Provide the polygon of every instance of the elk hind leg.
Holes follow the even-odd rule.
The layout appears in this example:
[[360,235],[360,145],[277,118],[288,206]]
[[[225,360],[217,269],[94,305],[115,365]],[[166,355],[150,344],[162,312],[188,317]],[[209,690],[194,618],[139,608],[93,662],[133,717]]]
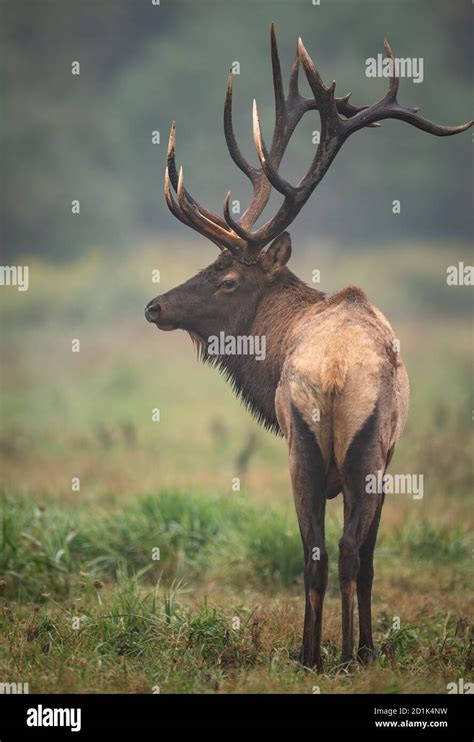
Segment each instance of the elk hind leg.
[[385,465],[378,441],[378,416],[375,408],[351,443],[345,456],[342,468],[344,507],[344,524],[343,535],[339,543],[339,576],[341,595],[342,619],[342,649],[341,662],[346,663],[352,661],[354,644],[354,598],[357,590],[359,605],[362,605],[363,641],[368,641],[370,621],[370,603],[368,587],[369,583],[371,588],[373,572],[372,561],[378,525],[377,513],[381,506],[381,495],[367,491],[367,474],[376,475],[378,470],[385,470]]
[[328,576],[328,559],[325,543],[325,529],[324,525],[326,500],[325,483],[325,468],[322,455],[314,436],[295,407],[291,404],[291,409],[286,417],[289,447],[289,465],[295,504],[303,546],[304,558],[305,613],[302,649],[300,659],[305,666],[322,670],[321,651],[321,642],[323,606]]
[[366,538],[361,547],[359,552],[360,564],[357,579],[357,593],[359,617],[359,641],[357,657],[361,663],[366,664],[375,656],[375,649],[372,634],[372,621],[371,600],[374,571],[373,566],[373,559],[383,502],[383,495],[379,495],[380,500]]

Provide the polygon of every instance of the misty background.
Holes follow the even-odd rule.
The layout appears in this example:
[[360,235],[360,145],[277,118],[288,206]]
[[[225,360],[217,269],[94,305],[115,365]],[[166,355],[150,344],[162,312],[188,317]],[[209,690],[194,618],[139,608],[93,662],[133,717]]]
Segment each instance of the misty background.
[[[251,134],[251,99],[257,98],[265,140],[270,143],[273,126],[273,98],[269,38],[270,23],[275,21],[286,88],[297,37],[301,35],[326,84],[337,80],[337,96],[352,90],[353,104],[372,104],[384,94],[389,80],[365,76],[366,60],[382,52],[386,35],[397,57],[424,58],[424,82],[401,79],[399,99],[403,106],[420,106],[422,116],[445,125],[461,124],[471,117],[472,69],[470,23],[473,9],[470,0],[401,0],[323,0],[315,7],[310,0],[264,1],[164,0],[156,7],[151,0],[110,0],[74,2],[70,0],[1,0],[2,89],[3,105],[1,132],[2,166],[1,237],[4,260],[15,261],[24,255],[69,261],[93,251],[118,253],[131,250],[143,239],[153,239],[165,251],[167,234],[191,239],[190,231],[168,213],[163,194],[163,177],[170,123],[177,120],[177,162],[184,165],[185,184],[197,200],[219,213],[229,188],[244,210],[252,193],[249,183],[232,162],[226,149],[222,120],[227,71],[234,61],[241,64],[234,81],[234,121],[238,141],[247,158],[257,162]],[[349,250],[376,244],[382,249],[394,240],[415,239],[445,245],[471,235],[471,135],[440,139],[401,122],[384,121],[381,128],[357,132],[346,144],[292,230],[293,237],[327,238]],[[317,112],[304,117],[282,162],[281,173],[294,184],[304,174],[315,152],[311,133],[320,126]],[[81,215],[71,214],[71,201],[80,200]],[[392,214],[392,200],[401,200],[401,215]],[[273,198],[263,217],[273,214],[279,197]],[[310,95],[304,75],[300,73],[300,90]],[[80,61],[80,75],[71,75],[72,62]],[[152,131],[160,131],[161,144],[152,144]]]

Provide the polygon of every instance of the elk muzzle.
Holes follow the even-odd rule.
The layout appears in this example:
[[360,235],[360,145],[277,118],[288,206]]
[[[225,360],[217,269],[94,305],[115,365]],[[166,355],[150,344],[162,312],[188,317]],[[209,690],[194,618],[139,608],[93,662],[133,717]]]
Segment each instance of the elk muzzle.
[[177,326],[169,315],[164,298],[160,296],[153,299],[145,306],[145,317],[147,321],[155,325],[160,329],[166,331],[176,329]]

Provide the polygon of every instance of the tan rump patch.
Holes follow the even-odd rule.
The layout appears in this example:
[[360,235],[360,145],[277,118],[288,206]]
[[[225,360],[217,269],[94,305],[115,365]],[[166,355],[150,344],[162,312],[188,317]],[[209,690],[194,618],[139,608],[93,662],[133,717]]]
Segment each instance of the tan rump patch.
[[[392,432],[392,420],[406,417],[408,401],[408,384],[403,366],[395,369],[386,351],[387,346],[392,346],[394,338],[390,325],[380,311],[370,306],[360,290],[350,287],[339,295],[324,313],[305,317],[294,333],[294,348],[285,363],[281,384],[285,391],[285,405],[281,404],[278,418],[283,417],[284,408],[294,405],[315,437],[326,465],[330,466],[333,459],[337,467],[341,468],[351,442],[372,413],[383,390],[386,396],[384,418],[390,422],[385,448],[393,446],[400,433],[402,423]],[[288,411],[285,419],[290,419]]]

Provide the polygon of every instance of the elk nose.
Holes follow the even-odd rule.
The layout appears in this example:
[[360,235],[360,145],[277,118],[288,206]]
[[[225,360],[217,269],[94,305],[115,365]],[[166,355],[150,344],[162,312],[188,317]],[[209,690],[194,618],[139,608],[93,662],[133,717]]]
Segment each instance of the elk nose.
[[145,309],[145,318],[150,322],[155,322],[158,318],[161,311],[160,304],[155,300],[151,300],[147,305]]

